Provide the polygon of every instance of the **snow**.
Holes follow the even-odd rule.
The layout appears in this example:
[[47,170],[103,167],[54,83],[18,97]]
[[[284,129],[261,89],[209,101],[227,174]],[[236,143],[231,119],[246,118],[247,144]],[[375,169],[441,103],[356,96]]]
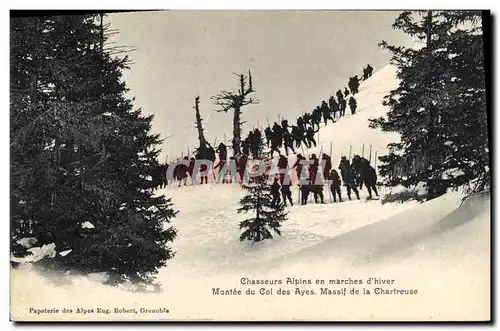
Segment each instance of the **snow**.
[[[352,115],[348,106],[344,116],[336,119],[336,123],[321,124],[319,134],[316,135],[317,146],[309,149],[295,151],[307,157],[314,153],[319,157],[320,152],[330,155],[331,153],[332,164],[335,167],[340,161],[341,156],[348,156],[351,150],[351,156],[358,155],[370,158],[370,147],[371,149],[371,162],[375,164],[375,155],[383,155],[387,153],[387,144],[401,141],[397,133],[382,132],[381,130],[369,128],[369,119],[383,117],[388,110],[386,106],[382,105],[382,101],[389,91],[397,87],[397,80],[395,80],[396,70],[394,66],[389,65],[373,73],[372,77],[365,81],[361,81],[359,92],[353,96],[357,101],[357,106],[356,113]],[[289,162],[296,162],[296,155],[289,155]],[[295,119],[288,119],[290,124],[295,123]],[[353,95],[349,94],[346,98],[347,100]]]
[[[239,222],[249,216],[237,213],[238,201],[245,195],[238,184],[210,184],[181,187],[171,186],[157,192],[170,198],[179,214],[171,223],[179,232],[172,246],[177,253],[157,275],[164,290],[160,293],[132,293],[130,283],[116,289],[99,283],[107,279],[105,273],[93,277],[71,276],[71,283],[57,286],[24,266],[12,270],[12,318],[41,319],[115,320],[119,318],[138,320],[176,319],[267,320],[313,319],[320,320],[484,320],[490,318],[490,195],[486,194],[473,196],[461,205],[463,195],[454,191],[428,202],[383,203],[379,200],[366,201],[366,190],[360,191],[361,199],[349,201],[342,187],[343,203],[331,203],[325,189],[325,203],[288,207],[289,219],[282,225],[282,235],[260,243],[239,242]],[[368,118],[384,115],[387,110],[381,103],[382,98],[396,85],[394,67],[387,65],[362,84],[357,95],[358,109],[355,115],[349,115],[321,129],[318,147],[306,150],[306,154],[318,153],[321,148],[328,153],[332,142],[332,162],[335,167],[341,155],[347,155],[352,144],[352,155],[360,152],[365,142],[365,157],[372,144],[372,153],[385,154],[387,144],[399,138],[395,135],[368,128]],[[364,295],[345,297],[320,295],[308,296],[289,295],[221,296],[212,294],[212,288],[269,289],[288,288],[294,292],[295,285],[241,285],[241,278],[284,281],[288,277],[312,280],[314,285],[298,285],[300,289],[318,288],[313,282],[317,279],[366,279],[373,277],[394,279],[396,288],[416,288],[420,294],[412,296],[383,296]],[[82,306],[110,308],[169,308],[170,314],[74,315],[31,315],[26,312],[34,301],[45,307],[57,308]],[[295,184],[292,188],[294,203],[298,198]],[[389,192],[381,188],[380,196]]]
[[95,228],[93,224],[91,222],[87,221],[81,224],[83,225],[80,227],[84,228],[88,228],[90,229]]
[[38,242],[37,238],[33,237],[25,237],[27,238],[23,238],[16,241],[19,244],[27,248],[30,248]]
[[73,249],[68,249],[70,250],[66,250],[58,253],[62,256],[65,256],[69,254],[72,250]]
[[98,273],[91,273],[87,275],[88,279],[94,282],[101,283],[101,284],[105,282],[109,279],[109,276],[104,272],[100,272]]

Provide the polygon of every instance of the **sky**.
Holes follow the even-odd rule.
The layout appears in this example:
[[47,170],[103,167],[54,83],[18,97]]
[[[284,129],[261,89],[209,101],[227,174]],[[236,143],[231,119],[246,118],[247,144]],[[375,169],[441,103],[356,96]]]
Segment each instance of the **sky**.
[[167,156],[169,161],[193,151],[198,145],[198,136],[195,126],[194,99],[199,94],[201,115],[204,120],[205,137],[210,142],[225,140],[229,146],[232,135],[232,112],[218,113],[210,97],[223,90],[236,90],[239,83],[236,73],[246,73],[251,70],[255,96],[260,103],[243,107],[243,138],[256,126],[265,127],[268,121],[272,124],[280,118],[287,118],[291,124],[305,111],[311,111],[339,89],[346,87],[349,77],[362,74],[363,67],[369,64],[377,70],[389,64],[390,53],[377,45],[380,41],[385,40],[392,44],[410,44],[409,38],[404,33],[394,30],[391,26],[399,12],[363,11],[180,11],[173,11],[118,13],[107,15],[112,28],[120,32],[109,41],[115,46],[129,46],[136,49],[128,55],[132,61],[131,68],[124,73],[124,79],[130,91],[128,96],[135,99],[134,105],[148,115],[154,114],[152,131],[160,134],[164,141],[161,147],[160,161],[164,161]]

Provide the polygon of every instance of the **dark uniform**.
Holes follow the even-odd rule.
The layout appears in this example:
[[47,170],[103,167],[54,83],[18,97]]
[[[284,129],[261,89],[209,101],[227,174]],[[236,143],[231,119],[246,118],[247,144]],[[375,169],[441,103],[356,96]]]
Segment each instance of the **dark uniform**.
[[272,203],[273,206],[278,206],[280,203],[280,189],[279,178],[275,178],[274,181],[274,182],[271,186],[271,194],[273,198]]
[[351,97],[349,100],[349,105],[351,110],[351,114],[355,114],[357,106],[357,103],[355,99],[353,98],[355,97]]
[[292,196],[290,188],[291,184],[291,182],[288,173],[286,173],[288,164],[288,160],[285,156],[281,155],[278,162],[278,167],[280,172],[280,176],[281,192],[283,200],[284,205],[286,206],[287,204],[287,198],[290,203],[291,206],[293,206]]
[[355,194],[358,200],[360,199],[359,195],[359,191],[357,189],[355,181],[355,173],[353,167],[348,167],[345,171],[345,178],[344,182],[347,189],[347,194],[350,201],[351,199],[351,189]]
[[[267,128],[266,126],[264,133],[265,131],[265,136],[266,142],[268,149],[270,146],[270,145],[272,138],[273,134],[272,129],[268,126]],[[249,154],[248,152],[247,154]]]
[[369,161],[365,159],[362,164],[362,177],[365,185],[367,189],[369,195],[369,199],[371,199],[372,195],[371,191],[373,190],[374,193],[378,196],[377,186],[376,188],[377,177],[375,169],[371,166],[370,167]]
[[341,191],[341,185],[342,183],[340,178],[336,170],[331,170],[330,174],[330,178],[331,182],[330,189],[332,193],[334,202],[336,202],[336,195],[338,195],[339,201],[340,202],[342,202]]
[[336,102],[334,97],[332,95],[329,100],[329,107],[332,114],[332,117],[335,118],[335,115],[338,110],[338,104]]
[[219,160],[227,160],[227,148],[225,144],[221,142],[216,150],[219,154]]
[[304,184],[300,186],[301,198],[301,205],[306,205],[307,203],[310,190],[310,188],[309,184]]
[[326,126],[329,119],[333,122],[331,123],[335,123],[334,119],[332,117],[330,111],[330,109],[324,100],[322,103],[321,109],[323,117],[323,118],[325,125]]
[[315,131],[312,127],[309,127],[307,130],[306,134],[306,138],[308,142],[308,146],[309,148],[313,145],[316,147],[317,144],[315,139],[314,136],[319,130],[319,129]]
[[323,176],[325,180],[329,180],[330,171],[332,168],[331,159],[328,155],[324,153],[322,156],[323,166]]

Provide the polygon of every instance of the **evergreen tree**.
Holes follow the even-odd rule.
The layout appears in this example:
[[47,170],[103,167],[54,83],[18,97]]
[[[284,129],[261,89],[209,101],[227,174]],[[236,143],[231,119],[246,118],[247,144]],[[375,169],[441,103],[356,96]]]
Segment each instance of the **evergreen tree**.
[[[58,252],[72,249],[67,256],[58,255],[48,262],[59,267],[86,272],[108,272],[114,281],[129,280],[140,282],[151,282],[156,271],[173,257],[173,251],[165,245],[176,237],[176,230],[165,226],[176,213],[169,199],[153,196],[150,175],[159,152],[156,148],[161,142],[158,135],[150,134],[152,117],[144,117],[125,96],[127,90],[122,80],[122,71],[127,69],[128,59],[113,56],[103,49],[106,37],[102,21],[94,15],[75,15],[71,16],[19,18],[11,20],[11,39],[11,176],[12,180],[11,205],[12,242],[27,236],[36,237],[40,244],[54,243]],[[82,227],[83,223],[92,224],[93,228]],[[13,244],[13,254],[18,253]]]
[[241,207],[238,209],[238,213],[246,213],[251,212],[256,213],[254,217],[245,220],[240,223],[240,229],[244,229],[240,237],[240,241],[249,240],[255,242],[273,238],[271,230],[281,236],[280,228],[282,223],[287,219],[288,213],[284,211],[284,205],[280,203],[276,205],[272,203],[273,197],[271,193],[271,186],[269,182],[269,171],[271,164],[271,159],[268,152],[259,156],[259,166],[267,168],[259,175],[255,176],[251,176],[248,183],[243,183],[242,188],[249,193],[240,200]]
[[[399,86],[389,94],[383,102],[391,108],[386,117],[371,120],[371,127],[377,127],[385,131],[398,132],[401,137],[401,142],[388,145],[390,153],[379,158],[381,162],[380,173],[385,179],[385,184],[389,186],[402,185],[406,187],[425,182],[427,189],[427,201],[446,193],[447,188],[461,186],[488,173],[487,125],[486,118],[482,37],[477,26],[479,12],[438,12],[428,11],[426,12],[404,12],[396,20],[393,27],[401,30],[426,44],[420,48],[408,48],[380,43],[393,54],[392,62],[398,69]],[[479,130],[480,134],[474,137],[474,130]]]

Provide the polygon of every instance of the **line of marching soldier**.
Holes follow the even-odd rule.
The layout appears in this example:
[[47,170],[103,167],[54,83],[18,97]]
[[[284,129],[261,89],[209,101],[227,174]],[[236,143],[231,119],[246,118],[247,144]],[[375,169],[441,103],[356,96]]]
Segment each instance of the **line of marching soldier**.
[[[315,203],[325,204],[323,191],[325,183],[328,183],[334,202],[343,201],[341,189],[342,183],[346,188],[348,199],[351,200],[351,193],[354,193],[359,201],[359,191],[365,186],[368,192],[368,199],[372,199],[372,192],[378,196],[376,171],[367,159],[358,155],[353,156],[352,163],[344,156],[342,157],[338,168],[340,176],[336,169],[332,169],[331,157],[324,153],[322,157],[321,167],[319,160],[315,154],[312,154],[309,160],[298,153],[296,161],[292,167],[296,172],[297,177],[299,181],[299,202],[303,205],[307,204],[309,196],[312,193]],[[278,162],[278,166],[280,173],[279,178],[276,178],[272,186],[272,192],[275,199],[276,203],[280,202],[280,192],[285,207],[288,201],[293,206],[292,194],[290,188],[291,182],[287,176],[286,172],[288,168],[288,159],[283,155],[281,155]],[[320,178],[321,174],[324,180]]]

